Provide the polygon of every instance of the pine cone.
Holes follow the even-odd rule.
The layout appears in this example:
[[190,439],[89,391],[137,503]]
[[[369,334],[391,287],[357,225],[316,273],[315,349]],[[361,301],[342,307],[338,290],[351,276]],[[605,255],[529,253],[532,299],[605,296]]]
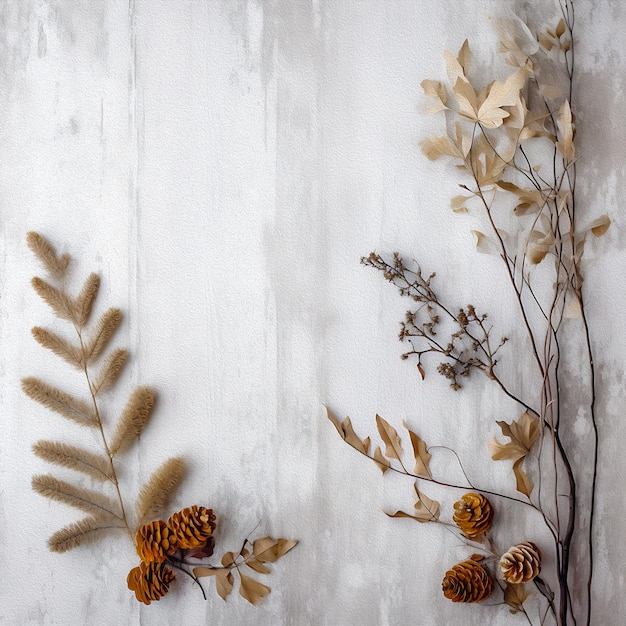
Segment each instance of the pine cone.
[[462,496],[461,500],[457,501],[454,505],[455,512],[453,516],[453,520],[465,535],[470,538],[473,538],[488,531],[491,527],[493,520],[493,510],[487,498],[480,494],[470,492]]
[[153,601],[157,601],[168,592],[170,583],[175,579],[174,573],[167,567],[163,563],[149,562],[142,561],[139,566],[132,569],[127,576],[127,585],[130,590],[135,592],[137,600],[147,605]]
[[172,515],[168,521],[168,525],[175,537],[179,548],[186,549],[192,549],[202,547],[206,545],[213,533],[216,527],[215,518],[212,510],[194,505],[192,507],[188,507]]
[[517,584],[530,582],[539,574],[541,567],[541,552],[537,546],[531,542],[522,542],[511,547],[500,559],[500,568],[504,578],[507,582]]
[[442,583],[442,589],[445,597],[454,602],[478,602],[486,598],[491,594],[492,588],[492,579],[486,571],[476,559],[481,559],[482,557],[476,556],[455,565],[451,569],[447,571]]
[[142,561],[151,562],[161,562],[165,560],[167,555],[175,553],[178,548],[176,537],[163,521],[157,520],[143,526],[137,531],[135,539],[137,552]]

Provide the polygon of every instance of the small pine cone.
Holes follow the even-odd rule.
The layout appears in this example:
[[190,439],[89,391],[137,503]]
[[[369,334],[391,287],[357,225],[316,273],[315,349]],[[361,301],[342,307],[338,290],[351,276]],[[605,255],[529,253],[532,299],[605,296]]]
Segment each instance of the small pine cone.
[[541,567],[541,552],[537,546],[531,542],[522,542],[511,547],[500,559],[500,568],[504,578],[507,582],[517,584],[530,582],[539,574]]
[[447,571],[442,583],[442,589],[445,597],[454,602],[478,602],[488,597],[492,591],[492,580],[488,573],[480,564],[477,559],[472,558],[457,564]]
[[153,601],[157,601],[168,592],[170,584],[175,578],[174,573],[167,567],[163,563],[149,562],[142,561],[139,566],[132,569],[127,576],[127,585],[130,590],[135,592],[137,600],[147,605]]
[[471,492],[463,495],[461,499],[454,504],[455,511],[452,519],[467,537],[472,538],[487,532],[491,528],[493,520],[493,510],[487,498],[480,494]]
[[184,549],[193,549],[205,546],[212,535],[216,527],[215,516],[212,510],[194,505],[192,507],[188,507],[172,515],[168,521],[168,525],[172,532],[176,538],[178,547]]
[[178,548],[175,534],[171,530],[162,520],[157,520],[140,527],[136,534],[135,540],[137,552],[142,561],[151,562],[161,562],[165,560],[167,555],[173,554]]

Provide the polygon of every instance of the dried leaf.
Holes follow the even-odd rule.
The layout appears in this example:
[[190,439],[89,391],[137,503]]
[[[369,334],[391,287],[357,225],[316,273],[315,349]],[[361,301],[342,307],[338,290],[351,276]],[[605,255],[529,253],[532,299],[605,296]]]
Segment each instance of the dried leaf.
[[121,523],[118,524],[112,523],[110,519],[103,519],[95,517],[88,517],[73,523],[55,532],[48,540],[48,547],[52,552],[61,553],[65,552],[96,540],[113,531],[122,530],[125,528]]
[[63,416],[81,425],[96,427],[98,426],[98,422],[91,406],[84,402],[34,377],[29,377],[22,380],[22,389],[30,398]]
[[216,580],[216,590],[219,596],[224,600],[226,600],[227,596],[232,592],[234,584],[234,578],[232,573],[229,569],[221,568],[201,567],[197,567],[193,569],[193,575],[199,578],[201,577],[214,576]]
[[77,324],[82,327],[88,320],[92,307],[93,302],[98,292],[100,284],[100,276],[92,272],[86,280],[82,289],[73,302],[74,316]]
[[181,481],[186,469],[186,461],[180,457],[175,457],[166,460],[151,476],[141,489],[137,500],[136,509],[137,526],[140,526],[150,521],[161,517],[170,501],[173,494]]
[[92,390],[95,395],[112,387],[119,376],[128,358],[128,352],[126,349],[118,348],[110,353],[106,358],[92,386]]
[[258,573],[264,574],[268,574],[271,572],[270,568],[260,561],[254,557],[253,557],[245,561],[245,565],[249,567]]
[[534,484],[522,468],[525,457],[522,457],[513,463],[513,470],[516,480],[516,487],[517,491],[529,497],[533,490]]
[[138,387],[132,393],[122,414],[119,419],[114,433],[109,446],[111,454],[114,455],[124,451],[129,447],[141,433],[148,421],[152,412],[155,401],[155,394],[149,387]]
[[254,579],[239,572],[240,584],[239,592],[242,597],[252,604],[255,605],[259,604],[263,598],[265,596],[271,592],[271,588],[259,582]]
[[82,360],[82,356],[79,348],[56,334],[40,327],[34,327],[31,331],[33,336],[40,345],[45,348],[64,359],[64,360],[78,369],[82,369],[83,365]]
[[556,147],[565,159],[570,161],[574,159],[575,154],[575,150],[573,142],[574,136],[574,128],[572,120],[572,114],[568,100],[566,99],[561,106],[556,116],[556,123],[559,139],[556,143]]
[[297,545],[298,541],[281,538],[275,539],[268,536],[263,538],[258,539],[253,542],[253,553],[257,560],[263,563],[268,562],[275,562]]
[[223,556],[221,560],[222,565],[225,567],[232,567],[235,563],[235,558],[236,560],[235,554],[231,551],[227,551]]
[[430,160],[435,160],[443,156],[448,156],[463,159],[464,157],[462,150],[448,137],[442,137],[430,138],[419,143],[424,155]]
[[499,254],[499,249],[498,245],[494,239],[487,235],[479,231],[471,230],[471,232],[476,238],[476,248],[479,253],[484,254]]
[[385,420],[380,416],[376,414],[376,422],[379,433],[385,445],[385,454],[388,458],[392,458],[401,461],[402,450],[401,441],[395,429]]
[[526,587],[523,583],[521,584],[506,583],[506,587],[504,591],[504,602],[512,608],[511,613],[515,613],[523,610],[523,603],[532,595],[526,591]]
[[58,280],[62,279],[67,269],[71,257],[67,254],[58,256],[48,241],[36,232],[32,231],[27,234],[27,243],[30,248],[44,266],[48,273],[54,278]]
[[111,464],[108,458],[76,446],[54,441],[44,440],[39,440],[33,447],[33,452],[39,457],[51,463],[87,474],[93,479],[99,482],[104,482],[108,480],[113,480],[111,472]]
[[115,308],[110,308],[101,316],[92,335],[85,345],[84,352],[86,362],[89,362],[99,356],[109,342],[120,323],[122,318],[121,310]]
[[428,107],[427,112],[433,114],[448,108],[446,105],[447,96],[445,88],[441,82],[432,80],[422,80],[421,85],[426,96],[433,99],[435,101],[432,105]]
[[607,214],[605,214],[593,221],[589,227],[589,230],[597,237],[599,237],[606,233],[610,226],[611,221]]
[[390,463],[384,456],[381,451],[380,447],[377,446],[375,450],[373,458],[378,464],[383,474],[388,471],[390,467]]
[[440,513],[440,503],[430,498],[418,489],[418,483],[416,480],[414,487],[417,499],[414,507],[416,516],[423,517],[427,521],[434,521],[439,519]]
[[465,213],[469,211],[466,205],[467,201],[474,196],[457,195],[451,199],[450,204],[452,210],[456,213]]
[[514,107],[520,100],[520,91],[525,84],[528,76],[528,72],[525,67],[518,71],[507,78],[505,82],[494,81],[491,86],[486,97],[479,107],[475,121],[479,122],[483,126],[487,128],[496,128],[501,125],[504,119],[510,115],[505,109],[505,107]]
[[356,434],[352,426],[350,418],[347,416],[341,424],[331,411],[327,407],[327,414],[328,418],[333,424],[344,441],[359,451],[367,455],[369,450],[369,437],[362,441]]
[[117,504],[106,496],[83,487],[79,487],[57,479],[53,475],[37,475],[32,478],[32,486],[33,490],[43,496],[79,509],[91,515],[98,517],[104,516],[108,519],[121,520],[120,516],[116,513]]
[[39,277],[34,277],[31,281],[31,285],[40,297],[51,307],[53,312],[60,318],[74,323],[74,313],[71,301],[67,295],[62,291],[57,289]]
[[429,463],[432,455],[428,453],[425,442],[415,433],[412,431],[404,421],[403,424],[409,433],[416,463],[414,469],[415,475],[422,476],[429,478],[433,478],[429,468]]

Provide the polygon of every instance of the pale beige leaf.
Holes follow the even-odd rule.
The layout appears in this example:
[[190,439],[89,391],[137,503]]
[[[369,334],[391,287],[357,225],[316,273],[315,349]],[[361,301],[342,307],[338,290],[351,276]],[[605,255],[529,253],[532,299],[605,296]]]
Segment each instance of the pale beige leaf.
[[471,232],[476,238],[476,248],[479,253],[484,254],[499,254],[500,251],[497,243],[494,239],[487,235],[479,231],[471,230]]
[[592,222],[588,229],[597,237],[599,237],[606,233],[610,226],[611,221],[607,214],[604,214]]
[[467,80],[460,76],[453,85],[452,90],[458,105],[458,111],[461,116],[465,117],[474,122],[478,121],[478,97],[472,85]]
[[430,160],[435,160],[443,156],[448,156],[463,159],[464,156],[460,148],[453,143],[448,136],[432,138],[420,142],[420,146],[424,155]]
[[140,526],[152,520],[164,517],[166,509],[175,491],[182,479],[186,469],[186,461],[180,457],[174,457],[166,460],[151,476],[141,489],[138,496],[136,506],[136,514],[137,526]]
[[98,426],[98,422],[92,407],[86,403],[34,377],[29,377],[22,380],[22,390],[32,399],[55,412],[81,425],[96,427]]
[[452,209],[455,213],[465,213],[469,211],[466,205],[468,200],[474,196],[457,195],[450,200],[450,205]]
[[252,604],[255,605],[259,604],[263,598],[265,596],[271,592],[271,588],[240,572],[239,571],[240,583],[239,592],[242,597]]
[[524,456],[515,461],[513,465],[513,470],[516,480],[516,490],[530,498],[534,485],[534,484],[522,468],[522,465],[526,457]]
[[373,458],[377,463],[383,474],[388,471],[390,467],[390,463],[384,456],[381,451],[380,447],[377,446],[375,450]]
[[415,460],[415,466],[414,471],[416,475],[432,478],[432,475],[429,468],[430,460],[432,456],[427,450],[425,442],[415,433],[411,430],[405,422],[402,423],[408,431],[413,449]]
[[432,80],[422,80],[421,85],[426,96],[433,99],[434,103],[427,108],[428,113],[433,114],[448,108],[446,104],[447,98],[445,87],[441,82]]
[[257,560],[263,563],[268,562],[275,562],[297,545],[298,541],[281,538],[275,539],[270,536],[257,539],[253,542],[253,553]]
[[487,96],[479,107],[476,121],[487,128],[496,128],[502,124],[504,118],[509,117],[509,112],[505,110],[505,107],[512,107],[519,103],[520,99],[520,91],[525,84],[528,77],[528,72],[526,68],[522,68],[507,78],[504,82],[494,81],[490,88]]
[[36,255],[47,271],[52,277],[58,280],[63,278],[67,269],[70,259],[69,255],[65,254],[58,256],[48,241],[37,232],[32,231],[27,233],[27,243],[31,250]]
[[415,511],[415,515],[426,519],[426,521],[434,521],[439,519],[440,513],[440,503],[437,501],[430,498],[418,489],[418,482],[416,481],[414,485],[417,500],[414,506]]
[[392,458],[401,461],[402,449],[400,437],[398,435],[396,430],[385,420],[380,416],[376,414],[376,422],[379,433],[385,445],[385,454],[388,458]]
[[92,307],[94,301],[99,289],[100,283],[100,279],[99,275],[95,273],[91,273],[85,282],[80,292],[73,302],[74,316],[77,324],[82,327],[88,320]]
[[328,418],[333,424],[344,441],[359,451],[367,455],[369,450],[369,437],[362,441],[356,434],[352,426],[350,418],[347,417],[341,422],[337,419],[331,411],[327,407],[327,414]]
[[109,481],[113,480],[111,464],[108,458],[102,455],[91,452],[80,447],[56,441],[41,440],[32,446],[36,456],[56,465],[84,473],[99,482]]
[[571,110],[567,98],[561,106],[556,116],[556,123],[559,139],[556,143],[557,148],[564,158],[569,161],[573,160],[575,155],[574,141],[574,129]]
[[78,369],[82,369],[83,365],[80,348],[56,334],[41,327],[34,327],[31,331],[33,336],[41,346],[51,351],[55,354],[60,357],[73,366]]
[[96,517],[88,517],[71,524],[55,532],[48,540],[48,546],[51,552],[63,553],[76,548],[82,545],[95,541],[112,532],[126,529],[121,523],[112,523],[110,519],[100,519]]

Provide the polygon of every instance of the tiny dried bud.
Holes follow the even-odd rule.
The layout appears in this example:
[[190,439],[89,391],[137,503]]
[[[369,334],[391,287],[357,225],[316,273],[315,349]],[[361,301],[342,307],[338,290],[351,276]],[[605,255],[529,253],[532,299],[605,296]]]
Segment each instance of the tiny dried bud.
[[491,527],[493,520],[493,510],[489,502],[485,496],[477,493],[469,492],[462,496],[461,500],[457,501],[454,505],[455,512],[452,519],[467,537],[474,538],[488,531]]

